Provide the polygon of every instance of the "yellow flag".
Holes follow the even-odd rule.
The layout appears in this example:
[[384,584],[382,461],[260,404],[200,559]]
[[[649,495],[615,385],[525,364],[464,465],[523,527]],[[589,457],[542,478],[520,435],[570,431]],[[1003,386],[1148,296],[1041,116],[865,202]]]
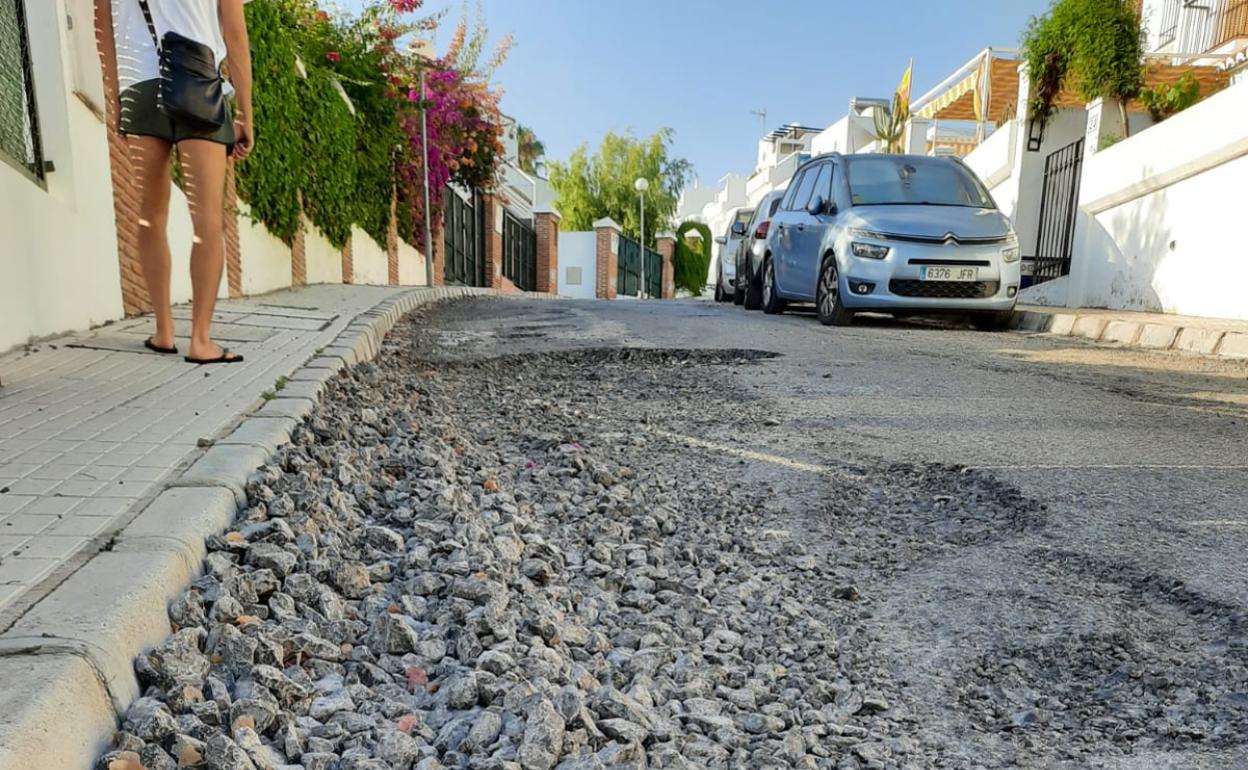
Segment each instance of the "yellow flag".
[[910,102],[911,96],[913,65],[913,60],[911,60],[902,77],[901,81],[897,90],[897,94],[900,98],[901,103],[904,108],[908,108]]

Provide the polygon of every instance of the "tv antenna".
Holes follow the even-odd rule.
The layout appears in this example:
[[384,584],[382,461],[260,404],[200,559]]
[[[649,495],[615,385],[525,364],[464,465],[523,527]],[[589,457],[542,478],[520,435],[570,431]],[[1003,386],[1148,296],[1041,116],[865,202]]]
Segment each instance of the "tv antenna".
[[767,127],[767,111],[765,107],[761,109],[750,111],[750,114],[760,118],[762,125],[763,132],[766,133]]

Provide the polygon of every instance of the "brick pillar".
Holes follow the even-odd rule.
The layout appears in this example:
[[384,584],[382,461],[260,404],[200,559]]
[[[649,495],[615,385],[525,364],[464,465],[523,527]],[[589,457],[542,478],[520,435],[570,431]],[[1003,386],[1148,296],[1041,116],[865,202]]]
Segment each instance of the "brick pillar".
[[343,284],[352,284],[354,281],[353,239],[348,239],[341,252],[341,279]]
[[503,227],[503,207],[497,195],[486,194],[481,197],[481,204],[484,208],[485,282],[487,287],[498,289],[504,288],[502,231]]
[[433,276],[426,276],[426,281],[429,286],[444,286],[445,246],[443,238],[444,226],[444,217],[439,216],[433,220],[434,230],[432,236],[433,256],[432,254]]
[[400,282],[399,247],[397,208],[398,203],[397,191],[392,190],[389,224],[387,234],[388,277],[390,286],[398,286]]
[[671,233],[661,233],[656,238],[657,250],[662,257],[662,268],[661,299],[673,299],[675,295],[674,278],[674,257],[676,241],[675,235]]
[[618,257],[619,238],[621,231],[620,226],[608,217],[594,222],[594,227],[596,234],[596,269],[595,296],[600,299],[615,299],[617,295]]
[[[115,129],[117,121],[118,86],[116,62],[105,61],[103,52],[99,51],[105,96],[106,124],[110,164],[123,310],[126,316],[138,315],[151,309],[142,272],[138,245],[140,200],[133,163],[126,140]],[[101,38],[102,32],[97,26],[95,31],[97,41]]]
[[242,296],[242,275],[238,204],[235,167],[234,161],[230,159],[227,163],[227,170],[224,207],[225,205],[224,227],[226,258],[226,267],[229,296],[235,298]]
[[559,273],[558,256],[559,224],[561,217],[558,212],[552,208],[535,212],[536,248],[536,291],[553,295],[558,293],[558,277]]

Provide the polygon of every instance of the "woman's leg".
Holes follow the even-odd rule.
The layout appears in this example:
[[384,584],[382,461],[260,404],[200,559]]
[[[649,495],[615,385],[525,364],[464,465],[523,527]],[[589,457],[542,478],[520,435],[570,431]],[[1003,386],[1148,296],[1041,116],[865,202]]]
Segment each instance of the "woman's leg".
[[170,284],[171,260],[167,234],[167,224],[171,185],[170,166],[171,144],[156,137],[131,135],[126,138],[140,194],[140,211],[138,245],[142,270],[155,317],[156,331],[151,341],[158,346],[168,348],[174,346],[174,328],[171,310]]
[[226,167],[226,147],[220,143],[204,140],[184,140],[178,144],[184,174],[185,188],[193,224],[194,236],[191,258],[192,296],[192,329],[189,357],[199,359],[212,359],[220,356],[223,350],[211,340],[211,324],[224,266],[224,191]]

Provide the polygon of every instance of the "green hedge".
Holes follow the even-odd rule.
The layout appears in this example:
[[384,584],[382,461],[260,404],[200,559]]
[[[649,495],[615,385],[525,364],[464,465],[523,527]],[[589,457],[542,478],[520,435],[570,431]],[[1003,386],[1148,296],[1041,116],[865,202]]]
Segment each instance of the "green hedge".
[[[350,48],[353,44],[331,26],[323,24],[312,33],[299,23],[296,4],[290,0],[267,0],[246,5],[256,83],[254,105],[257,144],[254,154],[238,168],[239,195],[250,206],[251,216],[284,241],[291,243],[300,225],[300,198],[303,212],[336,248],[342,248],[350,240],[352,225],[358,225],[384,248],[387,240],[393,184],[392,152],[397,140],[397,119],[394,105],[385,97],[383,84],[372,74],[380,71],[368,52]],[[364,77],[344,81],[334,67],[364,73]],[[340,61],[331,66],[325,52],[335,49]],[[355,109],[354,115],[335,83],[341,84]],[[307,76],[299,72],[300,61]]]
[[[673,273],[675,288],[688,290],[694,296],[700,296],[706,284],[711,262],[711,249],[712,237],[709,227],[702,223],[690,221],[682,224],[676,231],[676,244],[673,259]],[[701,250],[694,250],[685,240],[688,233],[696,230],[701,236]]]

